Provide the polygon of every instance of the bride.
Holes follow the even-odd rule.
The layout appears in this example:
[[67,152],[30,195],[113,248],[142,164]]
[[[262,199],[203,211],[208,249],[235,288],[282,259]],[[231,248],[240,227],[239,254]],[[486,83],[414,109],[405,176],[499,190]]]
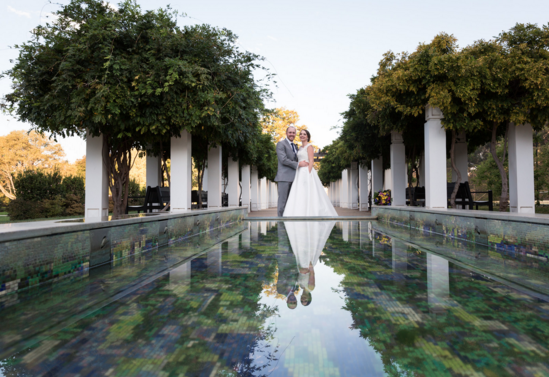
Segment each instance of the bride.
[[318,176],[316,171],[313,167],[314,159],[314,149],[310,142],[311,138],[309,130],[302,130],[299,135],[302,145],[297,154],[298,158],[298,163],[305,160],[309,166],[298,167],[290,192],[283,215],[284,217],[307,216],[338,216],[325,191]]

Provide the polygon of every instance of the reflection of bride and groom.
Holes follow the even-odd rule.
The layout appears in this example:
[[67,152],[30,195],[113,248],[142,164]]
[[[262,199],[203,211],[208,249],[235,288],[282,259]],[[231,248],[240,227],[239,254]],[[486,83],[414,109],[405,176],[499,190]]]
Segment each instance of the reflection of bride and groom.
[[288,308],[295,309],[298,305],[296,294],[301,292],[300,301],[302,306],[307,306],[311,304],[312,300],[312,293],[315,288],[315,268],[327,240],[336,222],[328,221],[319,221],[317,222],[278,222],[278,228],[279,248],[276,256],[278,264],[278,272],[277,293],[283,295],[285,298]]

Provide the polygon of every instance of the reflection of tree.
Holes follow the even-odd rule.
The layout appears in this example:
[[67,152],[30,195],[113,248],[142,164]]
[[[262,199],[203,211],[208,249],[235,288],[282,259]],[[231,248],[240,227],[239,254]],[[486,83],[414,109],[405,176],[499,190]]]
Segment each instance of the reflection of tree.
[[434,311],[428,304],[427,258],[426,253],[416,253],[416,249],[407,250],[407,266],[404,283],[393,278],[392,251],[382,234],[376,233],[373,241],[375,245],[375,256],[338,237],[332,238],[327,245],[323,262],[344,277],[338,291],[345,296],[345,309],[351,313],[354,327],[381,356],[387,375],[475,375],[490,374],[499,376],[520,374],[519,370],[526,368],[533,370],[545,370],[549,332],[539,330],[538,326],[532,327],[533,323],[548,325],[549,321],[541,318],[542,306],[503,285],[450,264],[450,292],[442,311]]
[[271,297],[277,299],[285,300],[286,296],[277,292],[278,274],[279,271],[277,267],[273,275],[273,280],[269,282],[265,282],[262,287],[263,289],[263,294],[268,297]]
[[[270,239],[270,233],[266,236],[261,235],[259,244],[241,254],[222,255],[222,274],[213,275],[208,269],[208,259],[206,255],[193,259],[190,263],[190,281],[173,280],[167,275],[142,287],[137,291],[52,335],[48,340],[52,346],[31,363],[23,361],[26,355],[44,345],[46,341],[18,356],[14,370],[23,373],[27,370],[32,376],[53,370],[60,375],[86,358],[87,374],[104,375],[109,369],[113,369],[113,375],[136,375],[142,370],[189,375],[225,375],[262,376],[278,362],[279,347],[270,345],[276,327],[266,325],[268,318],[278,315],[276,307],[260,303],[264,281],[276,281],[275,238]],[[177,284],[181,284],[184,289],[177,289]]]

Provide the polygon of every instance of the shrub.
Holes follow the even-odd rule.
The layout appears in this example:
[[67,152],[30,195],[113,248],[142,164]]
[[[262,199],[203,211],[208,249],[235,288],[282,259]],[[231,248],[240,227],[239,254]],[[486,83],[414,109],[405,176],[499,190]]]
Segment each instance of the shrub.
[[10,220],[23,220],[27,219],[40,218],[42,213],[42,204],[39,202],[26,201],[20,198],[16,198],[16,199],[9,202],[7,209]]
[[47,218],[54,217],[84,215],[85,186],[83,177],[75,176],[62,177],[59,171],[49,172],[38,171],[26,171],[15,177],[14,182],[17,194],[17,199],[11,201],[8,207],[8,213],[11,220],[20,220],[38,218]]

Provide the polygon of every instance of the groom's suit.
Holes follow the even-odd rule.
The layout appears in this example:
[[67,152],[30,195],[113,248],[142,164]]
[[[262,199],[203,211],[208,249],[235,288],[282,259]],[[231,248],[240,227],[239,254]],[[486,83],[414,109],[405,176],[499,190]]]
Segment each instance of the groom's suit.
[[277,143],[276,149],[278,160],[278,168],[275,180],[278,184],[278,204],[277,213],[278,217],[282,217],[283,215],[286,204],[292,183],[293,183],[298,166],[297,147],[287,139],[284,139]]

